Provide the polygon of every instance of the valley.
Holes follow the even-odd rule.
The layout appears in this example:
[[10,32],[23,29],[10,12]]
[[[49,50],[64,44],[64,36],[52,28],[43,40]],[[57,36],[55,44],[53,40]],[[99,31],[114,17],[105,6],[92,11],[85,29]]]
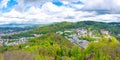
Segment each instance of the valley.
[[[107,23],[90,21],[83,21],[81,22],[74,22],[76,23],[70,22],[66,22],[56,23],[48,25],[42,26],[37,26],[33,28],[28,28],[30,29],[25,28],[25,29],[20,31],[9,33],[10,32],[3,34],[5,35],[1,35],[0,44],[0,57],[9,60],[14,60],[18,59],[15,57],[19,57],[20,60],[26,60],[24,59],[33,60],[119,60],[120,58],[120,40],[119,36],[120,32],[119,33],[120,28],[120,24]],[[26,58],[29,57],[31,58]],[[10,31],[9,29],[8,31]],[[8,56],[9,54],[9,58]]]

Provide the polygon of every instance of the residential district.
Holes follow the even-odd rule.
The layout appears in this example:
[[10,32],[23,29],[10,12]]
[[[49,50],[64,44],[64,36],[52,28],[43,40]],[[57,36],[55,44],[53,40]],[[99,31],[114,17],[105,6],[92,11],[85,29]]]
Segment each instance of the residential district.
[[[87,29],[81,28],[77,28],[79,29],[74,29],[63,31],[59,31],[55,33],[60,34],[65,36],[65,38],[66,38],[74,44],[80,46],[82,48],[86,48],[86,47],[89,43],[90,41],[86,39],[89,35],[90,38],[93,38],[93,41],[96,42],[102,37],[97,35],[96,36],[96,31],[92,30],[94,31],[88,31]],[[24,37],[16,39],[11,39],[11,38],[13,34],[17,34],[15,31],[14,33],[4,34],[2,34],[1,32],[0,37],[2,36],[6,36],[4,35],[10,36],[6,39],[4,39],[0,38],[0,45],[14,46],[15,45],[22,44],[28,41],[29,38],[32,38],[42,36],[42,34],[34,34],[34,37]],[[102,30],[100,31],[101,33],[102,34],[106,35],[107,38],[110,38],[111,37],[109,33],[109,31]]]

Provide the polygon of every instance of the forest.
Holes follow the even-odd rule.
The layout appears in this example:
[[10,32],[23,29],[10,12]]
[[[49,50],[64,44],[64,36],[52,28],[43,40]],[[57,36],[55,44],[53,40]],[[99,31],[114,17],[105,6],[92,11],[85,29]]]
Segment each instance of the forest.
[[108,39],[104,37],[100,40],[97,42],[93,42],[89,43],[89,44],[85,49],[81,48],[78,46],[73,44],[64,37],[58,34],[52,33],[48,33],[43,36],[37,37],[30,39],[27,43],[19,45],[11,46],[7,47],[9,46],[0,47],[1,49],[0,48],[1,55],[0,53],[1,60],[119,60],[120,58],[120,44],[118,40],[114,37],[111,38],[113,39]]
[[[57,23],[45,26],[39,27],[36,28],[27,32],[14,35],[12,36],[26,37],[30,37],[30,34],[32,37],[32,34],[43,34],[42,36],[36,37],[29,39],[26,43],[18,45],[10,46],[5,46],[7,45],[0,46],[0,60],[119,60],[120,58],[120,44],[119,39],[117,35],[118,34],[120,33],[119,31],[120,27],[119,26],[120,24],[107,23],[97,22],[88,21],[84,21],[82,22],[78,22],[74,23],[68,22]],[[102,29],[104,29],[108,31],[110,31],[111,35],[110,39],[109,37],[108,39],[105,35],[101,35],[102,37],[96,42],[90,41],[86,48],[82,48],[79,46],[72,43],[62,35],[58,34],[55,33],[58,31],[62,31],[71,29],[80,28],[80,27],[89,28],[92,30],[96,30],[98,31]],[[4,36],[3,38],[7,37],[8,36]],[[90,36],[89,38],[91,38]]]
[[[48,25],[35,27],[35,28],[27,32],[18,34],[12,35],[13,38],[20,37],[32,37],[34,33],[35,34],[45,34],[50,32],[54,32],[54,33],[58,31],[62,31],[71,29],[84,28],[88,29],[89,27],[89,29],[98,31],[98,32],[103,29],[103,30],[107,30],[108,31],[119,40],[120,40],[120,35],[119,37],[120,31],[120,26],[119,28],[120,24],[118,23],[113,23],[115,22],[111,23],[98,22],[92,21],[81,21],[79,22],[66,22],[56,23]],[[7,36],[3,36],[2,38],[7,38]]]

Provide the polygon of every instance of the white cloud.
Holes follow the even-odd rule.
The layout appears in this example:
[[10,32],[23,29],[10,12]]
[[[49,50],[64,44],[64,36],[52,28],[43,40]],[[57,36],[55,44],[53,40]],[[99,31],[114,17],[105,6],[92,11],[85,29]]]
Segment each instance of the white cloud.
[[16,0],[18,3],[17,7],[16,5],[16,10],[20,11],[24,11],[25,8],[29,6],[33,6],[38,7],[41,5],[39,4],[44,4],[44,3],[56,1],[60,1],[65,3],[66,2],[76,2],[80,0]]
[[5,7],[7,7],[7,2],[8,4],[9,0],[2,0],[0,4],[0,8]]
[[108,0],[81,0],[84,4],[83,10],[84,9],[85,10],[89,10],[93,11],[94,9],[94,11],[107,10],[111,13],[120,13],[120,7],[119,9],[120,5],[120,2],[119,4],[120,0],[110,0],[112,1]]
[[51,13],[55,12],[58,12],[62,10],[63,9],[61,9],[57,6],[53,4],[50,2],[46,3],[42,6],[42,8],[43,10],[47,12],[53,12]]
[[[49,2],[53,0],[34,0],[34,3],[33,0],[17,0],[19,3],[16,7],[9,12],[3,13],[0,14],[1,15],[0,18],[0,24],[13,23],[11,22],[22,23],[48,23],[55,22],[70,21],[74,22],[79,21],[83,21],[87,20],[96,21],[113,22],[117,22],[120,21],[119,18],[120,18],[120,14],[115,14],[118,13],[120,12],[120,11],[118,7],[120,6],[119,0],[111,0],[113,1],[105,0],[82,0],[83,4],[76,4],[70,3],[73,2],[73,0],[66,1],[68,0],[62,0],[63,5],[61,6],[57,6],[55,5],[51,2]],[[97,13],[101,10],[109,10],[110,12],[110,14],[107,13],[103,14],[99,14]],[[39,7],[39,1],[44,2],[46,2],[41,6],[43,7]],[[26,7],[31,7],[26,11],[25,12]],[[3,6],[6,6],[6,4],[3,4]],[[77,1],[79,0],[75,0]],[[70,1],[72,1],[70,2],[68,1]],[[69,6],[66,6],[67,5]]]

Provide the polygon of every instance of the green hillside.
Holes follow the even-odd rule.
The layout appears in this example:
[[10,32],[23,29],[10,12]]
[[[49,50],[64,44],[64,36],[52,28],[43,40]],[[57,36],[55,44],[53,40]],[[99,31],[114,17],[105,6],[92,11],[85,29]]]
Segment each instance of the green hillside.
[[[15,38],[20,37],[18,38],[23,37],[30,37],[34,35],[32,34],[45,34],[50,32],[54,32],[67,30],[71,29],[84,28],[88,29],[89,27],[89,29],[98,31],[98,32],[103,29],[103,30],[107,30],[108,31],[117,38],[120,39],[119,36],[120,38],[119,33],[120,35],[120,24],[116,23],[117,24],[113,23],[115,24],[111,23],[105,23],[101,22],[87,21],[84,21],[80,22],[74,22],[76,23],[70,22],[65,22],[57,23],[45,26],[40,27],[36,27],[38,28],[32,30],[25,33],[16,34],[11,37]],[[3,38],[7,38],[7,36],[3,36],[5,37],[1,37]]]
[[[117,36],[118,38],[117,34],[119,34],[119,28],[120,30],[119,24],[111,24],[99,22],[85,21],[81,22],[77,22],[75,23],[69,22],[65,22],[48,25],[47,26],[37,27],[37,28],[27,32],[18,34],[12,35],[12,38],[30,37],[32,37],[34,38],[30,38],[26,43],[12,46],[5,46],[7,45],[0,46],[0,60],[119,60],[120,58],[120,42],[118,40],[119,38],[116,39]],[[71,40],[67,39],[65,34],[69,34],[68,35],[76,33],[74,31],[78,29],[79,28],[84,28],[88,33],[86,37],[80,38],[81,39],[85,40],[89,42],[87,46],[84,48],[83,48],[76,44],[80,44],[83,42],[71,42]],[[89,32],[95,31],[94,30],[98,32],[94,32],[93,36],[94,35],[96,35],[100,36],[99,39],[95,40],[89,34]],[[105,30],[109,31],[110,35],[101,34],[100,31],[101,30]],[[34,37],[33,36],[33,34],[43,34],[42,36]],[[63,34],[61,34],[55,33],[59,31],[63,32]],[[69,32],[72,28],[72,32],[69,33]],[[5,38],[7,38],[7,36],[2,37]],[[69,31],[67,32],[65,32],[65,31]]]
[[36,37],[31,39],[27,42],[25,44],[12,46],[6,47],[8,46],[1,47],[1,53],[0,57],[1,57],[0,59],[7,60],[119,60],[120,58],[120,45],[119,41],[116,40],[115,37],[110,38],[112,39],[105,38],[105,37],[100,40],[97,42],[93,42],[89,43],[89,44],[85,49],[81,48],[78,46],[73,44],[64,37],[58,34],[53,33],[49,33],[42,36],[38,37]]

